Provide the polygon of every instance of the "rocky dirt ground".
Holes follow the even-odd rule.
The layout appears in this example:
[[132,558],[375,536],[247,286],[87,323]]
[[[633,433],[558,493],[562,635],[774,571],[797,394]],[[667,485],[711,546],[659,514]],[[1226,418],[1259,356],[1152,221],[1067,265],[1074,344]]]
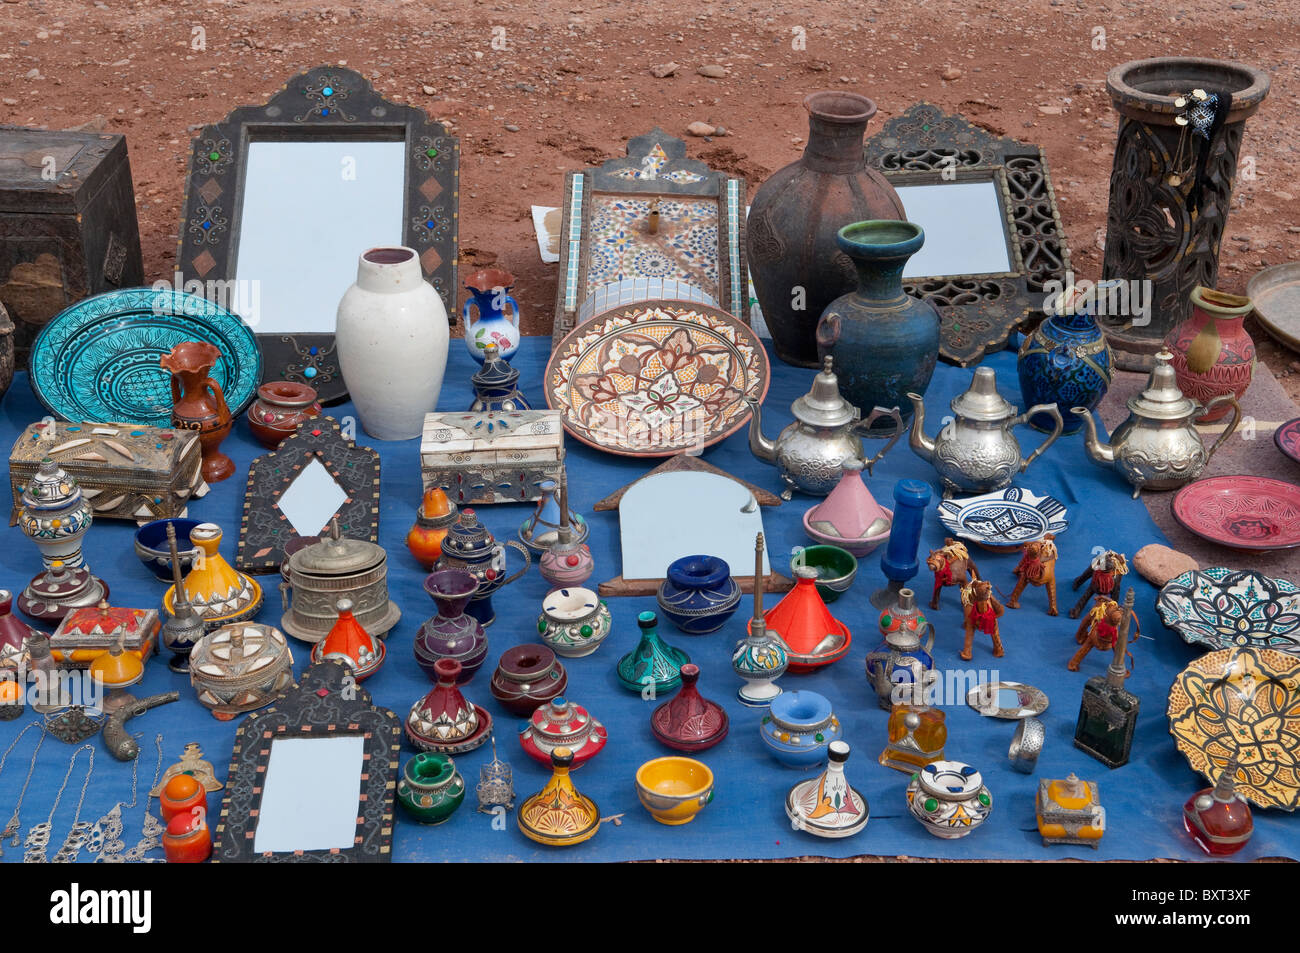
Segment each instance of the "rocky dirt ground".
[[[191,136],[241,104],[262,102],[292,74],[329,61],[361,71],[390,99],[416,104],[451,126],[462,142],[461,242],[466,265],[500,264],[515,273],[530,332],[546,332],[553,305],[555,266],[539,262],[528,206],[556,203],[565,171],[623,153],[625,140],[656,125],[681,136],[692,121],[724,126],[725,135],[688,138],[691,155],[747,177],[751,193],[767,175],[799,156],[807,132],[801,97],[819,87],[862,91],[880,104],[878,124],[922,98],[962,113],[991,130],[1042,144],[1049,158],[1077,275],[1098,278],[1116,121],[1103,82],[1107,69],[1126,60],[1159,55],[1197,55],[1239,59],[1272,73],[1272,93],[1248,127],[1243,155],[1253,157],[1254,178],[1239,180],[1222,256],[1221,288],[1238,291],[1260,266],[1300,258],[1300,135],[1300,0],[1022,0],[1018,3],[897,0],[875,6],[847,0],[664,3],[651,0],[532,0],[525,4],[385,0],[324,6],[300,0],[3,0],[0,4],[0,121],[54,128],[83,126],[127,134],[138,202],[147,280],[171,275]],[[1293,397],[1300,396],[1300,355],[1280,350],[1258,332],[1261,354]],[[676,62],[676,72],[657,78],[651,67]]]

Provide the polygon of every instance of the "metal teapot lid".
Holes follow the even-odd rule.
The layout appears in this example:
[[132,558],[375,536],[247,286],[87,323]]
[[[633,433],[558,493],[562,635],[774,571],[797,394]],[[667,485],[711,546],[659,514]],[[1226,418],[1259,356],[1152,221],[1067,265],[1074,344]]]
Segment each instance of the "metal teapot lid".
[[451,526],[443,543],[444,552],[449,551],[461,557],[470,556],[476,557],[491,549],[495,543],[495,539],[488,529],[479,523],[474,508],[467,507],[461,510],[457,522]]
[[294,553],[290,558],[290,565],[292,569],[311,575],[336,576],[348,575],[365,571],[386,560],[386,552],[379,545],[367,541],[343,537],[337,515],[331,521],[328,533],[318,541]]
[[815,376],[811,391],[793,401],[791,410],[796,419],[811,426],[831,428],[840,427],[860,417],[860,410],[843,398],[838,387],[838,379],[832,370],[833,357],[828,354],[824,360],[823,369]]
[[1144,417],[1165,420],[1174,420],[1189,417],[1199,409],[1199,404],[1185,396],[1177,385],[1175,371],[1171,364],[1173,355],[1166,347],[1154,355],[1154,364],[1146,387],[1140,395],[1130,398],[1127,403],[1130,411]]
[[483,350],[484,361],[482,367],[471,377],[471,384],[475,389],[509,387],[514,385],[520,377],[520,372],[512,367],[507,360],[499,356],[499,347],[495,344],[487,344]]
[[996,386],[996,378],[993,369],[986,367],[977,367],[974,372],[972,382],[967,391],[952,400],[950,405],[953,412],[957,417],[976,421],[995,422],[1016,416],[1017,409],[998,393]]

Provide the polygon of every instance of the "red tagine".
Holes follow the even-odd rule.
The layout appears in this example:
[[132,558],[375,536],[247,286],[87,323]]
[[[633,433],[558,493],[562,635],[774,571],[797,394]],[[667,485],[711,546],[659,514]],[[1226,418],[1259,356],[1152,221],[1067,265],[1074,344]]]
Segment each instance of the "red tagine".
[[729,729],[728,715],[721,706],[702,697],[696,686],[701,670],[693,662],[681,666],[681,689],[673,698],[656,708],[651,717],[652,733],[661,743],[680,751],[701,751],[715,746],[725,738]]

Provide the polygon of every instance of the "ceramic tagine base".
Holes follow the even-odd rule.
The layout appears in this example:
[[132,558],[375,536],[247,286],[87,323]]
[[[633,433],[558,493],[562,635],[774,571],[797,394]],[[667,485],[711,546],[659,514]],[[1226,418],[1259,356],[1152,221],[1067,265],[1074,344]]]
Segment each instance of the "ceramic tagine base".
[[869,822],[869,809],[866,799],[848,783],[844,773],[844,764],[849,757],[850,747],[845,741],[833,741],[828,748],[828,766],[820,775],[794,785],[788,793],[785,804],[786,814],[795,828],[819,837],[830,838],[844,838],[859,833]]

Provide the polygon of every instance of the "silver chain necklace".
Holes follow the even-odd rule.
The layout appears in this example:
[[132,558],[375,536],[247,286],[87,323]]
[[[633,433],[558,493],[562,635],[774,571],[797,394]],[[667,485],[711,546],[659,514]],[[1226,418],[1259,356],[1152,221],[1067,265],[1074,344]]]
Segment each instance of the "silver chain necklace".
[[11,846],[16,847],[20,844],[18,833],[20,829],[20,810],[34,772],[40,750],[46,735],[43,725],[39,722],[32,722],[23,728],[0,759],[0,774],[3,770],[10,754],[28,730],[34,727],[41,730],[32,757],[31,763],[12,815],[0,834],[0,857],[3,857],[3,841],[12,836]]
[[[113,863],[138,862],[152,863],[163,862],[166,858],[152,858],[145,856],[160,845],[160,838],[164,829],[161,824],[150,812],[149,808],[152,798],[152,793],[146,799],[145,811],[141,839],[135,846],[124,852],[110,853],[106,847],[105,851],[96,858],[96,862]],[[157,734],[155,740],[157,755],[155,772],[150,792],[157,787],[162,770],[163,750],[163,735]],[[131,808],[135,806],[136,796],[133,781],[133,797]]]
[[[100,862],[107,855],[111,856],[122,852],[125,848],[125,844],[121,837],[124,829],[122,820],[123,804],[119,800],[108,813],[99,819],[91,829],[86,845],[87,849],[94,857],[94,862]],[[132,759],[132,798],[128,809],[134,808],[138,799],[138,774],[139,758]]]
[[56,854],[55,862],[68,862],[71,858],[66,855],[74,841],[76,850],[80,850],[80,839],[77,838],[80,813],[93,767],[94,755],[94,745],[86,744],[78,748],[72,755],[62,783],[57,793],[49,816],[45,822],[40,822],[29,831],[25,842],[24,863],[46,863],[48,846],[52,829],[52,824],[60,802],[81,751],[89,752],[89,764],[83,784],[72,829],[66,841]]

